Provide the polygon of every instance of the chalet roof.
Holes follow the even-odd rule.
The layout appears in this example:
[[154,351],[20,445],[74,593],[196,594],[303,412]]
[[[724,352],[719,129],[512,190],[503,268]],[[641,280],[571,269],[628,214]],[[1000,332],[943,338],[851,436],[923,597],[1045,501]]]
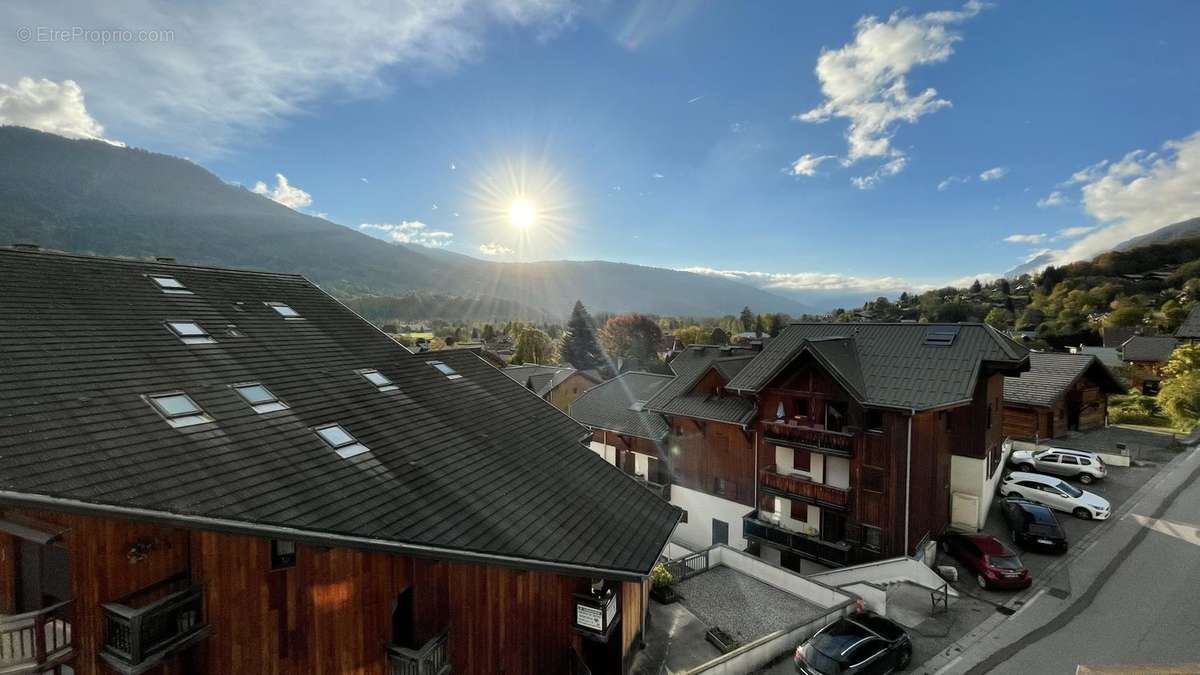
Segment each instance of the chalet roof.
[[979,370],[986,363],[1016,371],[1026,368],[1028,350],[983,323],[950,324],[947,329],[957,328],[958,333],[949,345],[926,344],[926,331],[938,327],[928,324],[903,323],[795,323],[790,325],[727,385],[727,389],[743,393],[754,393],[762,389],[784,368],[802,353],[810,353],[822,363],[857,400],[864,404],[899,408],[926,409],[958,403],[971,398]]
[[1183,339],[1200,339],[1200,304],[1195,304],[1188,315],[1175,333],[1175,337]]
[[1029,355],[1030,369],[1016,377],[1006,377],[1004,383],[1004,402],[1039,407],[1051,407],[1082,377],[1086,376],[1098,384],[1105,393],[1125,394],[1126,388],[1095,355],[1046,352],[1033,352]]
[[708,345],[690,345],[669,363],[676,377],[648,402],[647,408],[668,415],[675,415],[740,424],[745,423],[754,413],[754,403],[748,399],[731,395],[705,395],[692,392],[707,371],[715,368],[727,381],[742,371],[759,352],[750,348]]
[[1121,351],[1122,359],[1127,362],[1166,362],[1180,342],[1175,337],[1167,336],[1134,336],[1121,345]]
[[1101,328],[1102,346],[1115,348],[1119,347],[1138,333],[1136,327],[1116,326],[1105,326]]
[[1113,370],[1121,368],[1124,364],[1121,359],[1119,349],[1111,347],[1082,346],[1078,348],[1078,353],[1095,355],[1114,375],[1120,377],[1119,373],[1113,372]]
[[[644,403],[671,381],[673,376],[643,372],[628,372],[592,388],[580,395],[569,407],[569,413],[575,420],[592,428],[658,441],[666,437],[670,430],[662,415],[644,409]],[[634,410],[637,402],[643,402],[643,410]]]
[[579,372],[583,375],[598,382],[599,380],[589,371],[577,371],[572,367],[528,364],[526,365],[511,365],[506,367],[501,371],[507,376],[543,397],[551,392],[573,374]]
[[[0,502],[68,509],[313,543],[617,578],[635,579],[649,572],[678,520],[679,512],[583,446],[587,430],[466,350],[413,355],[299,275],[273,274],[0,249]],[[145,395],[183,391],[214,421],[175,429],[144,400]],[[289,408],[260,416],[229,385],[262,382]],[[370,450],[344,460],[314,432],[314,426],[337,423]],[[163,325],[166,320],[195,321],[216,340],[215,344],[186,345]],[[147,278],[148,273],[172,275],[193,294],[165,294]],[[379,370],[398,387],[385,392],[355,371],[370,368]],[[286,320],[265,302],[284,302],[303,318]],[[439,360],[462,376],[452,380],[428,362]]]

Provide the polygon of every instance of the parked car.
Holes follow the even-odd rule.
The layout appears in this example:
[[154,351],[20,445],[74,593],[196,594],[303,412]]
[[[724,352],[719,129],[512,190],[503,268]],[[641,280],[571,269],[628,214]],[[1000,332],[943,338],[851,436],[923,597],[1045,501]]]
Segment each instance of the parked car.
[[1104,520],[1110,516],[1110,505],[1107,500],[1094,494],[1078,488],[1058,478],[1034,473],[1014,472],[1004,478],[1000,486],[1000,495],[1024,498],[1056,510],[1071,513],[1078,518]]
[[1013,543],[1020,547],[1042,549],[1065,554],[1068,547],[1067,538],[1056,517],[1051,509],[1023,498],[1010,497],[1001,502],[1001,512],[1008,526]]
[[1026,450],[1013,450],[1008,463],[1023,472],[1059,475],[1078,479],[1081,483],[1088,484],[1107,476],[1107,467],[1097,454],[1078,450],[1058,448],[1048,448],[1040,451]]
[[906,632],[897,624],[886,618],[870,612],[862,612],[845,617],[820,630],[796,649],[793,661],[797,672],[807,675],[853,675],[880,674],[903,670],[909,665],[912,657],[912,643]]
[[1032,577],[1029,571],[1022,563],[1018,555],[993,536],[982,534],[971,534],[951,532],[941,536],[940,545],[943,551],[956,559],[974,574],[977,584],[982,588],[995,588],[1013,590],[1027,588],[1032,582]]

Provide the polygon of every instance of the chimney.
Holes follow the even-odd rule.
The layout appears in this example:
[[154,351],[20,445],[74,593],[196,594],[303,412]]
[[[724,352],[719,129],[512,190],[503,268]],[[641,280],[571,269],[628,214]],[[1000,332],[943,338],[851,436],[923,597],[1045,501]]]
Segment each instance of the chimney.
[[176,261],[175,257],[163,256],[156,256],[154,261],[161,263],[175,263]]
[[23,242],[13,243],[12,246],[13,248],[18,250],[33,251],[40,251],[41,249],[39,244],[33,243]]
[[757,352],[761,352],[763,348],[763,340],[753,340],[748,344],[752,350]]

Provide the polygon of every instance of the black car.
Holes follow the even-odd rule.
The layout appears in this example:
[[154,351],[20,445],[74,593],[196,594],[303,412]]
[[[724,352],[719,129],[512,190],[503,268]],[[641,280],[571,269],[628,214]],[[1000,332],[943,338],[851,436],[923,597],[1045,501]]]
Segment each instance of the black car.
[[794,663],[797,672],[809,675],[878,675],[906,669],[912,657],[912,643],[903,629],[892,621],[873,613],[863,612],[843,618],[819,631],[795,650]]
[[1010,498],[1002,502],[1001,511],[1008,526],[1013,543],[1024,548],[1041,549],[1061,553],[1065,552],[1068,547],[1066,536],[1052,510],[1044,505],[1034,503],[1026,499]]

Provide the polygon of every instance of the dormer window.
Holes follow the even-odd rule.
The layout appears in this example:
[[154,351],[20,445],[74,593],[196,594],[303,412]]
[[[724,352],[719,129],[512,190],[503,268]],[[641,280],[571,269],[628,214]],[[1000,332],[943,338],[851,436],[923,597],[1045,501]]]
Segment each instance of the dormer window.
[[163,275],[149,275],[150,280],[161,290],[166,294],[181,295],[192,295],[193,293],[174,277]]
[[264,385],[257,383],[249,383],[234,386],[235,391],[259,414],[263,414],[288,409],[287,405],[281,401]]
[[168,321],[166,324],[169,330],[185,344],[191,345],[208,344],[217,342],[198,323],[187,321]]
[[397,389],[397,386],[393,384],[389,378],[377,370],[371,369],[358,371],[365,379],[375,386],[382,392],[393,391]]
[[214,421],[195,402],[190,396],[182,392],[168,393],[148,396],[147,400],[160,415],[174,428],[179,428],[206,423]]
[[316,433],[335,450],[338,455],[343,458],[350,458],[368,452],[368,448],[360,443],[340,425],[332,424],[314,429]]
[[265,302],[266,305],[271,308],[282,317],[288,320],[302,320],[303,318],[299,313],[287,304],[280,302]]
[[427,363],[435,368],[449,379],[454,380],[462,378],[462,375],[458,374],[453,368],[441,361],[428,361]]

